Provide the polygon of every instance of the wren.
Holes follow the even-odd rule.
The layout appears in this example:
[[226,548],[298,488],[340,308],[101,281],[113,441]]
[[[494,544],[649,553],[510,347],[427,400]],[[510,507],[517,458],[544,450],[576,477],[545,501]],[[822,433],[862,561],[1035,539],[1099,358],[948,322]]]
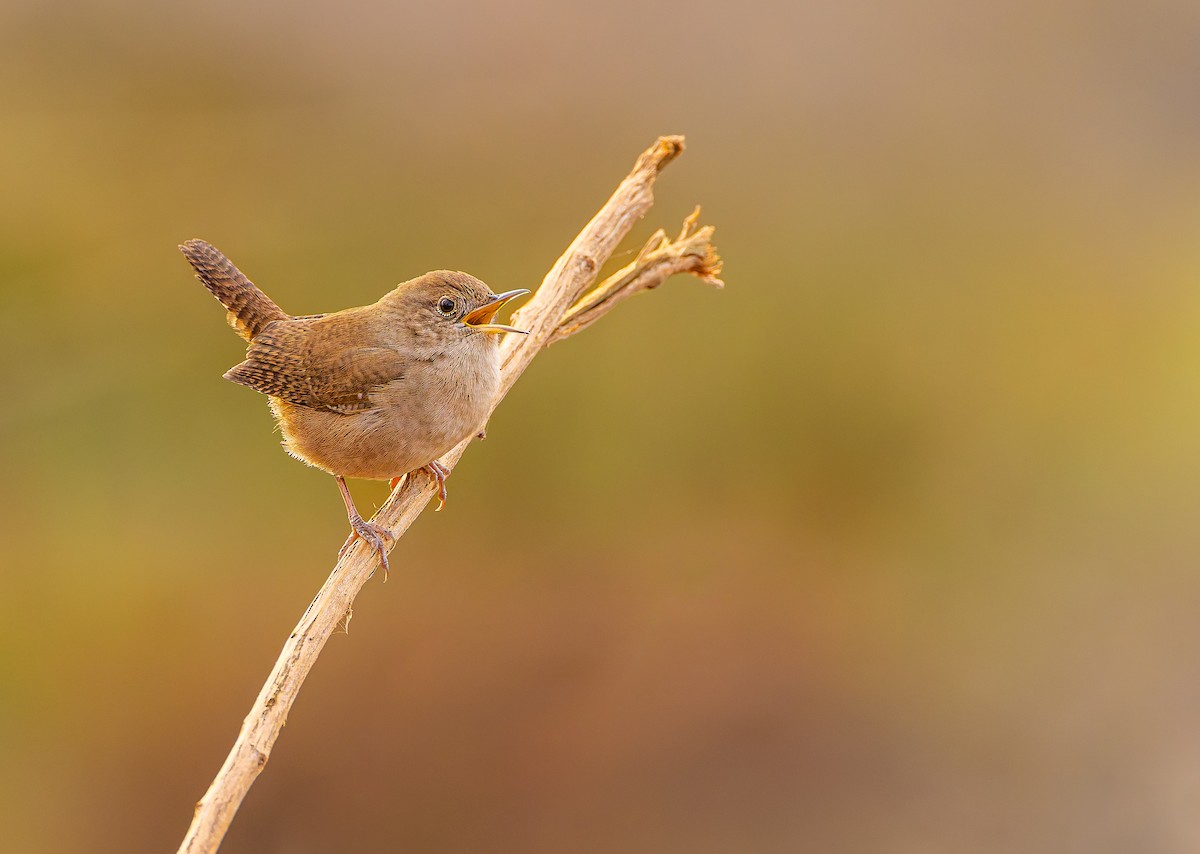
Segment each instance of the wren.
[[496,295],[483,282],[462,272],[435,271],[403,283],[371,305],[318,315],[289,316],[211,244],[191,239],[179,247],[206,288],[225,306],[229,324],[249,343],[246,359],[225,373],[223,377],[268,396],[270,408],[280,426],[287,453],[336,477],[352,531],[341,552],[360,537],[379,554],[386,580],[388,530],[364,520],[354,505],[345,478],[390,480],[393,489],[406,474],[425,468],[438,481],[440,510],[446,499],[445,479],[451,473],[436,459],[470,435],[480,433],[499,387],[501,360],[499,334],[525,331],[492,321],[507,302],[530,291],[521,288]]

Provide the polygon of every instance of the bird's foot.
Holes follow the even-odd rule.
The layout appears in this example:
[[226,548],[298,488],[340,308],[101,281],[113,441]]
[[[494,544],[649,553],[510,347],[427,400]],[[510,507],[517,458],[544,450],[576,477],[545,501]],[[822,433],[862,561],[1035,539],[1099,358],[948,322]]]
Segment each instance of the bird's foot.
[[353,530],[337,554],[340,560],[357,539],[361,539],[371,546],[372,550],[378,553],[384,573],[384,581],[388,580],[389,568],[387,549],[389,543],[394,541],[394,537],[390,530],[363,520],[359,515],[355,514],[349,518]]
[[445,506],[447,495],[447,491],[445,481],[450,475],[452,471],[436,461],[434,461],[422,467],[431,474],[437,482],[438,486],[438,497],[439,503],[435,511],[439,511]]
[[[427,470],[437,482],[439,488],[438,493],[439,504],[436,510],[440,510],[446,504],[447,493],[445,482],[452,472],[436,460],[417,470]],[[389,480],[390,489],[394,492],[397,487],[408,475],[402,475]]]

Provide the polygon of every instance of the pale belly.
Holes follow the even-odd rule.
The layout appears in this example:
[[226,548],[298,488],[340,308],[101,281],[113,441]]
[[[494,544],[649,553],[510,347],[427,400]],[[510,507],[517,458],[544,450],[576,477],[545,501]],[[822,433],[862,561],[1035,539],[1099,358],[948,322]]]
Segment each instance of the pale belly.
[[271,408],[280,424],[286,450],[295,457],[337,476],[368,479],[389,479],[417,469],[437,459],[463,439],[481,430],[499,383],[498,365],[484,364],[474,370],[456,373],[453,380],[444,379],[446,372],[410,376],[394,382],[370,395],[375,407],[351,414],[340,414],[296,405],[277,398],[271,398]]

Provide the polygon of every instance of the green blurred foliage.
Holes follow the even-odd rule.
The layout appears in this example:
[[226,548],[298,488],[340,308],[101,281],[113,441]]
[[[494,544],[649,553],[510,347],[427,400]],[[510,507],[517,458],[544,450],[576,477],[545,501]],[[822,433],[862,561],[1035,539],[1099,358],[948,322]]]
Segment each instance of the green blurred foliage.
[[[686,133],[690,149],[660,179],[657,204],[613,265],[701,202],[727,263],[724,292],[681,277],[537,359],[453,477],[446,513],[425,515],[394,552],[392,581],[367,587],[348,635],[331,641],[223,851],[1195,851],[1198,602],[1200,227],[1200,10],[1192,3],[698,3],[685,7],[380,3],[49,4],[10,0],[0,13],[0,497],[0,822],[7,851],[158,852],[176,844],[288,631],[330,567],[346,525],[332,480],[281,453],[263,399],[220,379],[242,350],[174,247],[191,236],[214,241],[286,309],[302,314],[364,303],[428,268],[466,269],[499,289],[533,285],[658,133]],[[382,484],[353,484],[363,507],[383,501]]]

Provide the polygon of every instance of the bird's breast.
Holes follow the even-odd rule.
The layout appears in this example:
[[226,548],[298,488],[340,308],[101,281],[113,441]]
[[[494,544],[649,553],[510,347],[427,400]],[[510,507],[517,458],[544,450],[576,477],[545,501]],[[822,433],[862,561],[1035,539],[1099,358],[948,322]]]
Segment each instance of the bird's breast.
[[430,360],[412,361],[402,378],[387,383],[370,394],[373,407],[349,414],[341,414],[300,406],[272,397],[272,409],[280,422],[287,451],[296,457],[336,475],[372,479],[388,479],[419,468],[441,456],[465,438],[481,429],[500,384],[499,348],[491,347],[492,352],[452,353]]

